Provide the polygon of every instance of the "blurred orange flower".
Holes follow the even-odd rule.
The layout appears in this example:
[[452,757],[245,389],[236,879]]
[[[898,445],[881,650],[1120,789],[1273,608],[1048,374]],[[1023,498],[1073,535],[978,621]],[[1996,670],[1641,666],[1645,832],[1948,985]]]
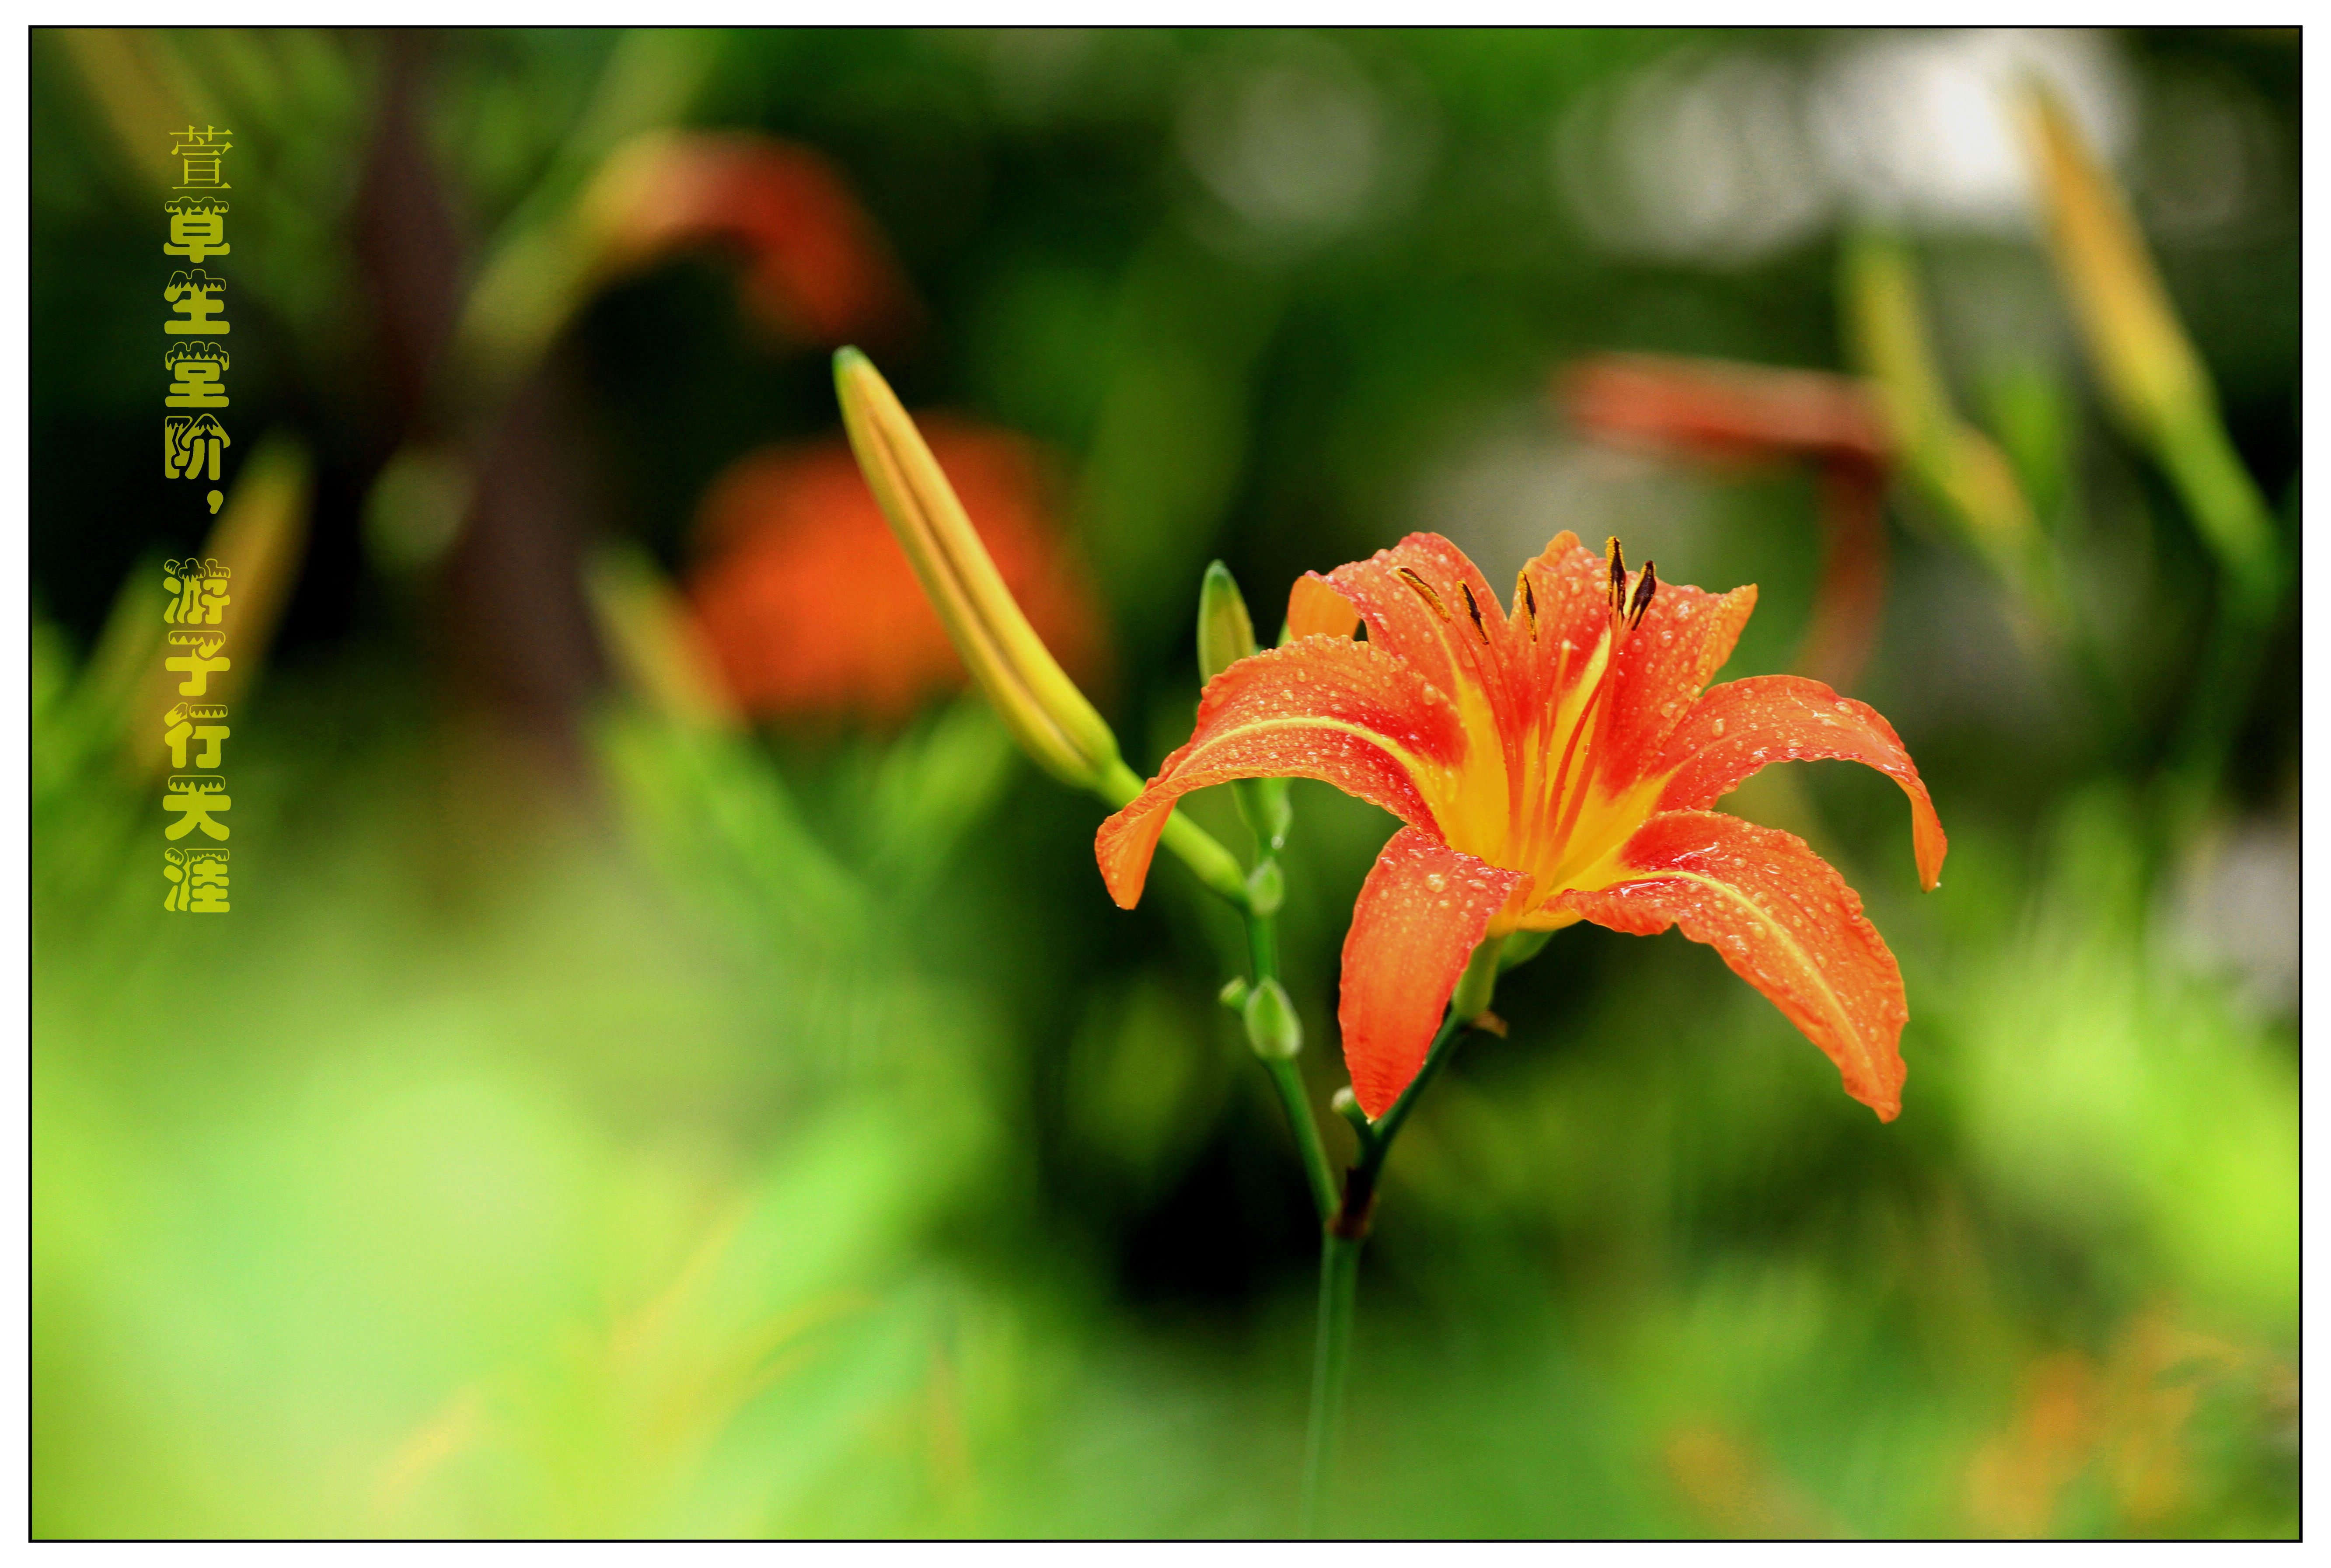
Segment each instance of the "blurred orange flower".
[[[933,691],[966,683],[960,661],[843,440],[748,453],[713,484],[700,509],[697,534],[703,561],[690,575],[690,593],[715,656],[740,705],[755,715],[777,717],[852,717],[878,722],[902,720]],[[937,417],[920,422],[932,451],[952,480],[1008,589],[1070,675],[1087,684],[1106,665],[1089,584],[1052,520],[1041,451],[1020,436],[974,422]]]
[[1889,461],[1890,448],[1875,401],[1859,380],[1831,374],[1658,356],[1610,354],[1594,356],[1569,366],[1563,378],[1563,395],[1569,415],[1584,430],[1603,440],[1727,466],[1751,468],[1788,461],[1851,462],[1882,470]]
[[2062,1516],[2076,1483],[2089,1475],[2102,1482],[2117,1509],[2120,1533],[2154,1536],[2183,1534],[2184,1512],[2211,1482],[2211,1449],[2226,1447],[2228,1432],[2202,1430],[2194,1419],[2206,1395],[2240,1392],[2254,1402],[2254,1420],[2268,1422],[2295,1409],[2295,1373],[2289,1364],[2258,1349],[2193,1331],[2156,1307],[2124,1325],[2108,1354],[2098,1359],[2075,1348],[2042,1356],[2027,1366],[2019,1404],[2010,1422],[1974,1454],[1966,1476],[1970,1528],[1993,1537],[2030,1538],[2050,1535],[2073,1523]]
[[875,225],[831,165],[809,149],[752,134],[675,133],[647,137],[618,157],[604,177],[597,200],[614,271],[640,271],[683,249],[709,244],[739,250],[747,267],[742,288],[752,307],[770,323],[791,335],[831,345],[856,337],[878,340],[911,325],[918,312],[913,295]]
[[1794,662],[1798,670],[1843,689],[1851,687],[1870,655],[1883,609],[1888,565],[1881,501],[1893,452],[1879,407],[1864,382],[1840,375],[1660,356],[1613,354],[1593,356],[1567,367],[1558,382],[1558,396],[1571,421],[1584,433],[1608,443],[1737,472],[1798,463],[1813,465],[1822,480],[1825,559],[1812,619]]

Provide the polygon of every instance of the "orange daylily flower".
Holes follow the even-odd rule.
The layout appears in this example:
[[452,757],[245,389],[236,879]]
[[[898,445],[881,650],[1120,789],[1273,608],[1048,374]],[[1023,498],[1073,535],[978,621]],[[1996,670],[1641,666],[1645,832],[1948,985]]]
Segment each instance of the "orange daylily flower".
[[[710,487],[700,509],[697,535],[705,557],[690,576],[690,592],[709,644],[740,708],[757,716],[793,718],[850,715],[882,724],[901,721],[935,691],[966,684],[961,660],[843,441],[831,440],[803,446],[763,449],[737,461]],[[993,426],[941,416],[925,422],[930,447],[981,521],[980,533],[1007,590],[1024,609],[1036,632],[1075,675],[1089,682],[1104,673],[1107,659],[1090,586],[1052,518],[1042,453],[1029,441]]]
[[1883,717],[1810,678],[1769,675],[1703,689],[1728,656],[1755,602],[1753,585],[1717,595],[1626,570],[1615,540],[1599,559],[1565,531],[1520,573],[1508,613],[1474,565],[1445,538],[1418,533],[1371,558],[1299,580],[1289,603],[1289,643],[1234,663],[1206,687],[1193,737],[1097,835],[1099,866],[1118,905],[1137,903],[1170,806],[1185,791],[1246,776],[1313,776],[1387,809],[1403,820],[1361,889],[1343,956],[1339,1019],[1355,1094],[1371,1117],[1387,1110],[1418,1072],[1456,982],[1483,939],[1584,921],[1641,935],[1679,926],[1767,996],[1839,1067],[1847,1092],[1891,1121],[1905,1073],[1897,1043],[1907,1012],[1898,965],[1842,879],[1796,837],[1708,809],[1769,762],[1803,758],[1856,759],[1892,775],[1909,797],[1920,881],[1936,886],[1947,841],[1913,762]]

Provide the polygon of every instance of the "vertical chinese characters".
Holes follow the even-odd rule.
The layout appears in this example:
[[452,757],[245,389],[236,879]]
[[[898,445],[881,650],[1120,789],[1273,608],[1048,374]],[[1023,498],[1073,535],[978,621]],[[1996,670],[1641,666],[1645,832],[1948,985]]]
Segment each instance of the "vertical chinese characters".
[[[233,603],[231,568],[214,558],[188,557],[164,562],[166,671],[176,677],[176,701],[159,718],[169,770],[164,790],[166,912],[224,914],[230,910],[226,816],[233,803],[223,771],[230,708],[211,690],[211,677],[229,673],[227,613]],[[224,454],[233,442],[217,412],[229,408],[226,282],[204,264],[233,253],[226,231],[224,154],[232,148],[231,131],[190,126],[175,135],[172,155],[180,164],[179,194],[162,205],[168,223],[163,255],[185,264],[169,274],[161,293],[170,311],[165,321],[164,478],[222,483]],[[211,513],[219,510],[224,491],[212,488],[205,498]]]

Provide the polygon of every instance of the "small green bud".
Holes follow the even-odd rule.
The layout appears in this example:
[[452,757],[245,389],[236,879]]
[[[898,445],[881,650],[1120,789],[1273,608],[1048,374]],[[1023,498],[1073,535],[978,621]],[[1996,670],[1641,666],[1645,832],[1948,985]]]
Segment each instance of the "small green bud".
[[1249,989],[1247,981],[1242,977],[1234,976],[1223,986],[1217,999],[1229,1010],[1242,1016]]
[[1249,911],[1253,917],[1267,919],[1275,915],[1282,906],[1285,889],[1284,876],[1277,860],[1267,859],[1258,863],[1247,876],[1246,884]]
[[1371,1122],[1359,1105],[1354,1089],[1347,1086],[1337,1090],[1331,1099],[1331,1109],[1349,1123],[1365,1144],[1372,1136]]
[[1209,681],[1232,664],[1257,652],[1251,618],[1234,579],[1222,561],[1211,563],[1203,579],[1197,628],[1198,658],[1202,682]]
[[1299,1053],[1302,1042],[1301,1025],[1283,988],[1276,979],[1266,979],[1251,989],[1246,1000],[1243,1015],[1250,1045],[1257,1056],[1265,1060],[1292,1060]]

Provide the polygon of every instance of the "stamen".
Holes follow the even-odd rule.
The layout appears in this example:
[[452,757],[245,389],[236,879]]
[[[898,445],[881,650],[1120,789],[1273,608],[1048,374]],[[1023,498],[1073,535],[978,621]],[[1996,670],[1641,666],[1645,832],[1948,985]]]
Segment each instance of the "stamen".
[[1531,638],[1535,640],[1537,633],[1537,613],[1534,594],[1526,571],[1518,574],[1518,595],[1525,609]]
[[1627,573],[1622,550],[1618,538],[1613,535],[1606,539],[1606,559],[1609,575],[1609,596],[1613,613],[1621,615],[1624,614],[1628,590]]
[[1630,611],[1630,627],[1640,624],[1650,605],[1658,586],[1655,573],[1655,562],[1647,560],[1635,589]]
[[1395,568],[1395,574],[1417,593],[1438,617],[1445,622],[1451,619],[1450,613],[1431,585],[1412,569],[1403,566]]
[[1460,588],[1464,599],[1466,608],[1479,634],[1485,644],[1489,641],[1479,605],[1468,584],[1460,582]]

